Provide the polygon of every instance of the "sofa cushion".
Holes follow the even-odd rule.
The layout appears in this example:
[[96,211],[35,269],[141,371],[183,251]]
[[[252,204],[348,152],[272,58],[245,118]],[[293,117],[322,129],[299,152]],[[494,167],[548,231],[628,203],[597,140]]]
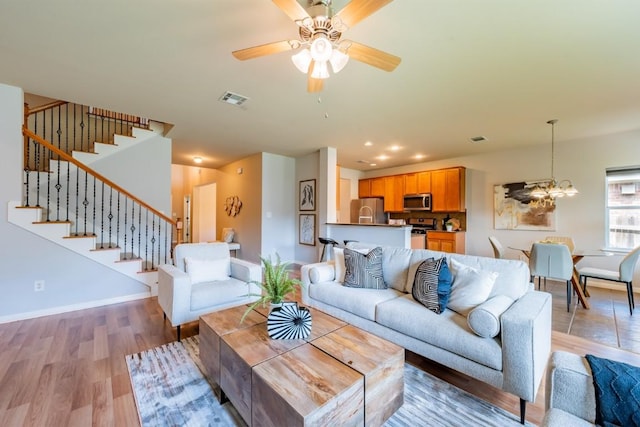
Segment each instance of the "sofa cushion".
[[497,272],[483,270],[467,266],[451,258],[450,264],[453,280],[451,291],[447,307],[465,316],[475,307],[487,300],[493,287],[498,274]]
[[346,270],[344,256],[344,248],[339,248],[333,247],[334,255],[335,277],[335,281],[342,283],[344,280]]
[[478,269],[497,272],[499,273],[489,297],[490,298],[497,295],[506,295],[514,300],[517,300],[530,290],[530,271],[527,263],[519,260],[507,259],[497,259],[495,258],[456,254],[447,254],[448,260],[455,260],[468,266]]
[[475,335],[468,327],[465,317],[447,309],[440,315],[434,313],[413,299],[412,295],[405,295],[398,298],[379,303],[376,308],[376,321],[380,324],[401,333],[451,352],[493,369],[502,370],[502,350],[499,338],[486,339]]
[[396,298],[403,294],[393,289],[364,289],[347,287],[337,282],[329,282],[320,284],[313,284],[308,287],[309,296],[313,299],[346,311],[371,321],[375,321],[376,307],[379,303]]
[[[410,285],[407,290],[407,281],[409,280],[412,286],[415,274],[415,268],[408,280],[409,269],[413,251],[410,249],[398,247],[382,246],[382,254],[383,260],[382,265],[384,282],[387,287],[390,287],[402,292],[411,293]],[[366,253],[379,245],[360,242],[349,242],[347,245],[348,248]]]
[[213,307],[219,304],[227,303],[235,299],[246,298],[249,291],[249,287],[247,283],[233,278],[227,278],[227,280],[200,283],[192,286],[190,308],[193,312],[194,311],[209,307]]
[[413,298],[438,315],[445,310],[451,289],[451,275],[444,257],[437,260],[431,259],[423,261],[417,269],[412,290]]
[[192,284],[196,284],[206,282],[226,280],[229,279],[230,273],[230,261],[229,257],[216,259],[202,259],[190,257],[185,257],[184,259],[186,272],[189,276]]
[[346,272],[345,275],[344,285],[350,287],[373,289],[385,289],[386,287],[383,279],[382,268],[382,247],[376,247],[365,255],[357,251],[346,248],[344,251]]
[[467,322],[471,330],[479,336],[485,338],[492,338],[498,335],[500,331],[500,315],[512,305],[513,301],[510,297],[503,295],[498,295],[477,306],[468,313]]

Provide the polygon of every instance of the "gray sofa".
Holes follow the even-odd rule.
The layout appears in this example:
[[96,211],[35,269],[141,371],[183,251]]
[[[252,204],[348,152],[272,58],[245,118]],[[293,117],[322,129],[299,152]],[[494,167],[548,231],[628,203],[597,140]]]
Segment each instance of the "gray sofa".
[[[549,356],[551,336],[551,295],[533,290],[527,264],[518,260],[497,259],[424,250],[382,247],[382,268],[386,289],[362,289],[343,286],[341,274],[340,255],[334,261],[304,265],[301,269],[302,291],[303,302],[404,347],[413,352],[520,397],[521,422],[524,422],[526,401],[534,402]],[[411,292],[416,271],[422,261],[429,258],[438,259],[447,256],[448,264],[452,260],[480,270],[498,272],[497,278],[485,305],[491,306],[491,302],[508,295],[513,301],[505,310],[493,313],[499,329],[498,336],[485,338],[476,334],[469,325],[467,317],[448,309],[440,314],[436,314],[414,299]],[[349,243],[352,249],[368,250],[376,245]],[[488,319],[493,315],[488,307]]]
[[546,413],[541,426],[595,426],[596,408],[595,391],[590,367],[588,361],[583,357],[569,352],[556,351],[551,355],[546,375],[545,390],[545,401]]

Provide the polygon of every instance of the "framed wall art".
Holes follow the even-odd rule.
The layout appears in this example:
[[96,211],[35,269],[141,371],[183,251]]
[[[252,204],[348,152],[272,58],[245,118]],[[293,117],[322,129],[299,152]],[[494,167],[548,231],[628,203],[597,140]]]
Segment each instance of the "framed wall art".
[[543,186],[548,185],[548,181],[531,181],[527,182],[522,182],[494,185],[494,229],[519,230],[548,231],[555,231],[556,223],[556,206],[552,199],[548,198],[538,200],[531,197],[531,190],[537,185]]
[[307,180],[300,181],[299,186],[299,211],[315,211],[316,185],[316,179],[311,179]]
[[301,244],[315,246],[315,214],[299,214],[299,243]]

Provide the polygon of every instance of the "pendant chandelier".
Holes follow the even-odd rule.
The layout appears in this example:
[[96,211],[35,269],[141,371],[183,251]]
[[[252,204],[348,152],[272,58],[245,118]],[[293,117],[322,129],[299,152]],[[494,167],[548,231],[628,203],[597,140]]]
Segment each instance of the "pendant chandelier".
[[570,180],[566,179],[559,182],[555,179],[554,173],[555,135],[555,125],[558,121],[557,119],[553,119],[546,122],[552,127],[551,138],[551,179],[542,184],[537,184],[533,189],[530,194],[532,198],[536,199],[537,203],[535,204],[553,205],[556,198],[561,198],[565,196],[570,197],[578,194],[578,190],[575,188]]

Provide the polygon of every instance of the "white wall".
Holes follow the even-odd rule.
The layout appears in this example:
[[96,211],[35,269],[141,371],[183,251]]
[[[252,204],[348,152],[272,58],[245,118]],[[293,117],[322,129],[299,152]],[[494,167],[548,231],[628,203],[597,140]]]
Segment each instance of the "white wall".
[[[132,194],[166,215],[171,217],[171,158],[172,140],[156,134],[121,152],[116,152],[91,164],[91,167],[128,191]],[[139,165],[145,165],[142,171]]]
[[[59,311],[64,306],[82,307],[91,305],[98,301],[126,300],[148,293],[148,287],[125,276],[41,238],[7,222],[7,203],[12,200],[21,201],[22,187],[22,154],[23,140],[21,130],[23,119],[23,94],[21,89],[0,84],[0,148],[3,154],[3,165],[0,169],[0,222],[0,235],[3,243],[0,248],[0,322]],[[34,292],[34,280],[45,280],[45,292]]]
[[295,210],[296,202],[295,159],[275,154],[263,153],[262,204],[262,257],[278,254],[283,261],[290,262],[295,262],[296,231],[296,223]]

